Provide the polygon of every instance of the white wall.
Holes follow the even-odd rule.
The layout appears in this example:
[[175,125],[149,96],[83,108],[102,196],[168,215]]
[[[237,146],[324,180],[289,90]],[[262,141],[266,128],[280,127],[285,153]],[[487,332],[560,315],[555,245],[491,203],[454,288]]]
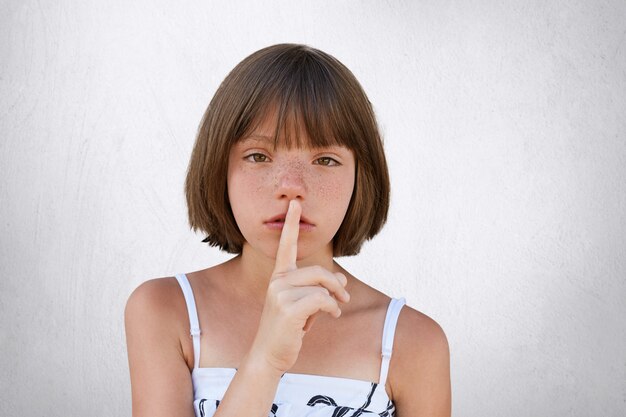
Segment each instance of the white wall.
[[383,233],[365,247],[360,257],[342,261],[355,275],[393,296],[406,296],[410,305],[434,317],[447,331],[452,353],[453,409],[455,416],[624,416],[626,412],[626,2],[620,1],[451,2],[447,1],[280,1],[268,6],[230,2],[18,1],[0,2],[0,298],[1,349],[0,416],[130,415],[130,396],[122,312],[129,293],[145,279],[204,268],[228,257],[206,247],[187,227],[182,185],[198,122],[218,83],[235,64],[254,50],[278,42],[304,42],[333,54],[354,71],[374,103],[384,132],[393,185],[391,216]]

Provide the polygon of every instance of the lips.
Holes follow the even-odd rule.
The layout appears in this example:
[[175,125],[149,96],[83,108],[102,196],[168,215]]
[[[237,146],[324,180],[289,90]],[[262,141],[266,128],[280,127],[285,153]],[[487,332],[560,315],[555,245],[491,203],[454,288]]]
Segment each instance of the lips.
[[[286,216],[286,212],[275,216],[264,222],[265,226],[272,230],[281,231],[284,226]],[[299,226],[299,231],[304,232],[312,231],[316,226],[310,222],[310,220],[303,216],[301,216]]]
[[[264,222],[265,223],[284,223],[286,217],[286,213],[284,213],[275,216]],[[300,216],[300,224],[306,224],[313,225],[313,223],[311,223],[309,219],[304,216]]]

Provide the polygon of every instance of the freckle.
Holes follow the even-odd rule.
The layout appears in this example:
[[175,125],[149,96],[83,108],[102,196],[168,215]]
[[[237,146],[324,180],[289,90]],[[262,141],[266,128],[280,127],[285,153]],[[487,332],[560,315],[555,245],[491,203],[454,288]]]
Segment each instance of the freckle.
[[290,160],[289,163],[289,169],[292,170],[297,170],[297,172],[302,172],[303,170],[303,165],[300,161],[294,160]]
[[321,195],[325,198],[329,198],[333,196],[336,192],[337,190],[337,185],[336,181],[330,180],[332,181],[325,180],[327,181],[317,180],[318,183],[316,188],[319,190],[320,195]]

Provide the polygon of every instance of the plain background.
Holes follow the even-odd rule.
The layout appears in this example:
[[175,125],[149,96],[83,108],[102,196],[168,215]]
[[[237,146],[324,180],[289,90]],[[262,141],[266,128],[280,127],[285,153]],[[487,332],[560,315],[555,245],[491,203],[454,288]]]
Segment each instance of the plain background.
[[622,1],[295,1],[234,3],[230,1],[0,1],[0,260],[1,388],[0,416],[130,416],[130,392],[122,314],[129,293],[144,280],[202,269],[229,257],[204,244],[187,227],[183,182],[198,123],[217,86],[235,64],[257,49],[279,42],[307,43],[333,54],[354,72],[374,104],[384,136],[393,189],[390,218],[383,232],[365,246],[360,257],[338,260],[359,278],[436,319],[446,331],[451,347],[454,416],[626,416],[626,3]]

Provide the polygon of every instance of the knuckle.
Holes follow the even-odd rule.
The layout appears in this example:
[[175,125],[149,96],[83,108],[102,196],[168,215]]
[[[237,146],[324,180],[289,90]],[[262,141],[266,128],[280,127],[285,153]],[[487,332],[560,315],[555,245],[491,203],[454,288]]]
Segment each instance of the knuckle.
[[281,308],[284,308],[285,305],[288,297],[285,291],[281,291],[275,294],[275,299]]
[[282,282],[286,277],[283,275],[275,275],[276,279],[277,277],[278,279],[271,280],[268,286],[268,292],[269,292],[273,293],[278,292],[284,287],[284,283]]
[[273,282],[269,284],[268,289],[266,294],[268,299],[275,303],[279,303],[284,300],[285,294],[284,287],[281,283]]
[[281,315],[287,316],[291,315],[292,311],[292,308],[290,304],[286,303],[280,303],[278,306],[278,310]]
[[314,268],[313,271],[316,275],[323,276],[325,275],[326,270],[322,267],[318,265],[317,265],[312,268]]
[[323,293],[325,292],[318,291],[314,293],[313,292],[313,297],[316,302],[320,304],[323,304],[328,298],[327,294]]
[[273,273],[273,275],[274,280],[270,281],[270,285],[273,284],[275,284],[277,280],[278,280],[286,278],[287,272],[277,272]]
[[332,309],[338,309],[339,307],[339,305],[336,299],[331,297],[329,297],[328,299],[327,297],[329,307]]

